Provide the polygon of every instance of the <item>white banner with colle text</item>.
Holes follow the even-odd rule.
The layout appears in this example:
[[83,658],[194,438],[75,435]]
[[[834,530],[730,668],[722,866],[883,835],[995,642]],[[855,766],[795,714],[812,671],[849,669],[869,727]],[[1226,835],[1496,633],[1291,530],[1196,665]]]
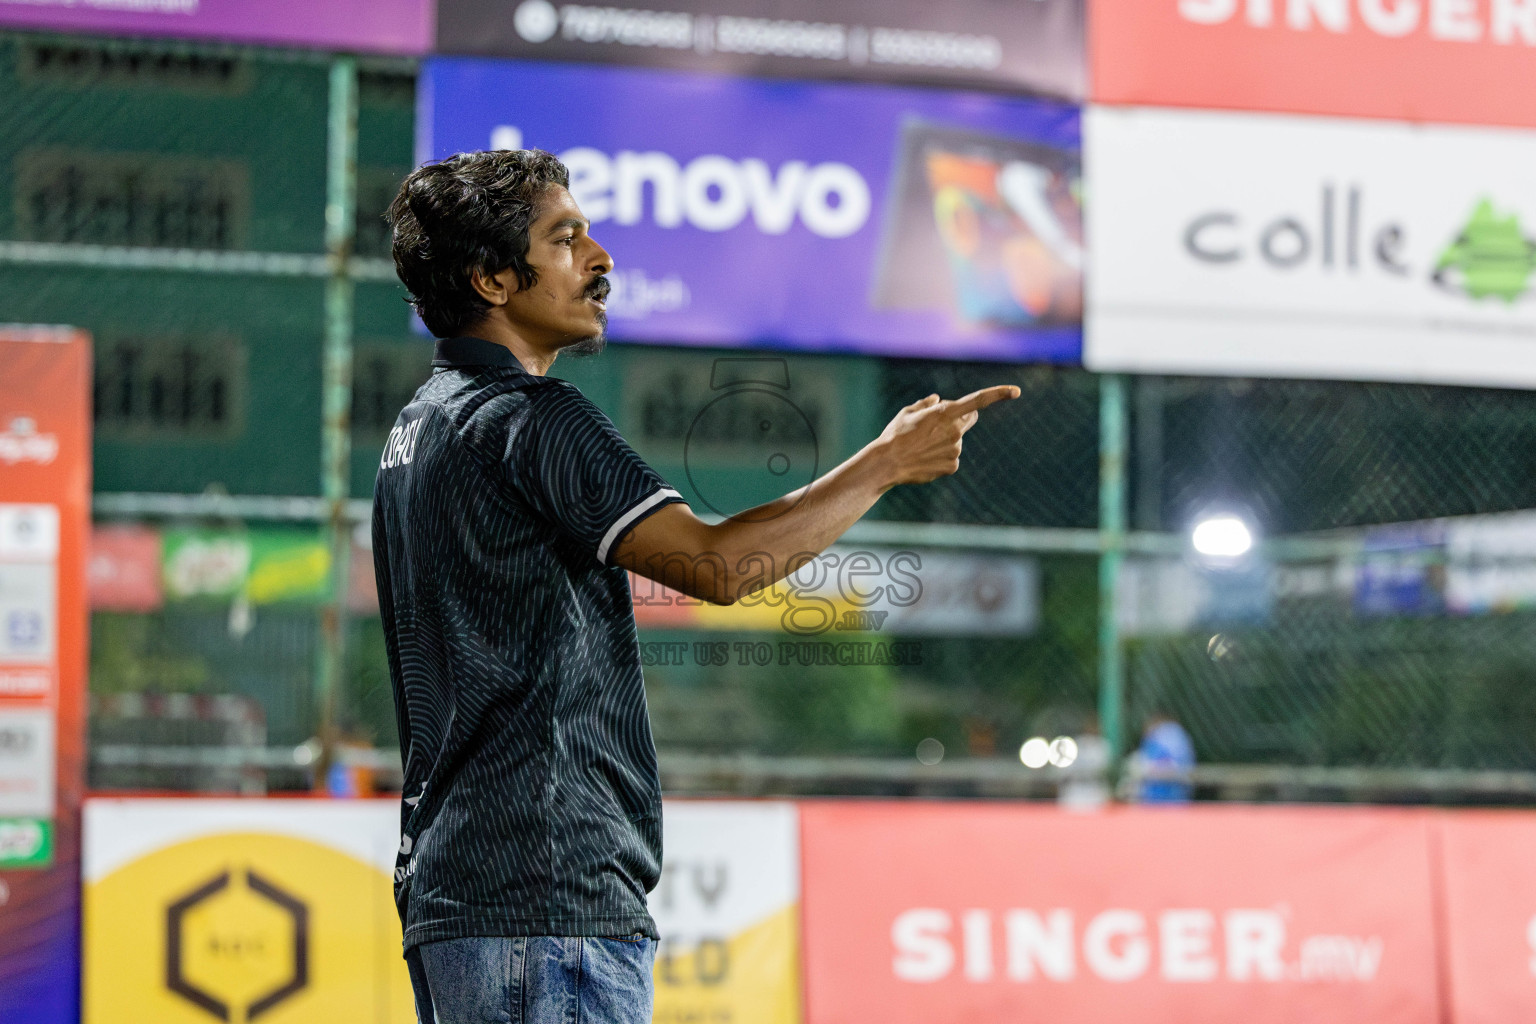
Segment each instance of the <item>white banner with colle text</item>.
[[1536,153],[1536,136],[1527,131],[1260,114],[1095,106],[1085,119],[1085,156],[1091,200],[1086,204],[1089,280],[1085,361],[1091,370],[1404,381],[1536,388]]

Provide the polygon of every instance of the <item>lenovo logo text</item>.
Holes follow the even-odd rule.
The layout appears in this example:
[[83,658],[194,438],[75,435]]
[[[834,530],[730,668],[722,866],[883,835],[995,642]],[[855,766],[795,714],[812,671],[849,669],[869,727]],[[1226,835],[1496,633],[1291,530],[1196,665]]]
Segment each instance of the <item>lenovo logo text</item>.
[[704,231],[721,232],[738,227],[749,217],[760,232],[773,235],[785,234],[797,220],[814,235],[836,239],[853,234],[867,223],[873,204],[869,186],[856,169],[837,161],[814,164],[791,159],[773,169],[761,159],[749,158],[738,161],[719,155],[701,155],[682,165],[667,153],[622,151],[610,156],[594,148],[576,147],[559,155],[570,171],[570,194],[593,224],[608,221],[628,226],[647,220],[661,228],[676,228],[685,223]]

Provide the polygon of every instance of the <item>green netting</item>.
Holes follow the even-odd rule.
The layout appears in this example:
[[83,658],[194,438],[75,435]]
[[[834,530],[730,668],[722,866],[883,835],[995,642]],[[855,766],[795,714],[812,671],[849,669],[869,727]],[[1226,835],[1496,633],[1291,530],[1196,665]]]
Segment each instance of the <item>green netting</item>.
[[[1270,536],[1329,536],[1365,551],[1308,561],[1278,559],[1268,568],[1261,608],[1223,620],[1219,613],[1177,635],[1131,639],[1127,646],[1133,719],[1162,704],[1188,724],[1204,760],[1226,763],[1527,770],[1536,767],[1536,695],[1526,598],[1518,585],[1507,593],[1508,608],[1469,606],[1446,593],[1459,577],[1474,580],[1489,556],[1529,566],[1531,549],[1494,543],[1478,556],[1448,553],[1442,533],[1483,529],[1488,515],[1529,508],[1536,502],[1536,473],[1526,454],[1536,436],[1536,394],[1514,391],[1337,382],[1176,380],[1137,382],[1155,395],[1163,426],[1157,449],[1132,447],[1132,461],[1149,460],[1160,492],[1155,514],[1163,527],[1181,530],[1212,501],[1242,508]],[[1435,521],[1403,532],[1405,543],[1375,525]],[[1373,583],[1385,571],[1398,574],[1395,594]]]

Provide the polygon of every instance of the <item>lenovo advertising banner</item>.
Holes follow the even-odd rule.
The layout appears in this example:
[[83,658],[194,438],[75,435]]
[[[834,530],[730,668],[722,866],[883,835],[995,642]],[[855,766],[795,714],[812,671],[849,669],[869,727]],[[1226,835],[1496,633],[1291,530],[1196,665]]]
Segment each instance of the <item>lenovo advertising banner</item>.
[[1246,1024],[1439,1024],[1428,821],[1420,815],[1387,811],[1226,807],[1128,810],[1084,815],[1017,805],[828,802],[802,804],[807,1024],[854,1024],[871,1020],[917,1024],[1015,1020],[1131,1020],[1152,1024],[1242,1020]]
[[87,663],[87,602],[86,579],[90,489],[91,357],[89,337],[71,329],[0,327],[0,1021],[34,1024],[74,1024],[79,1018],[79,811],[84,785],[84,698]]
[[1536,5],[1527,0],[1095,0],[1090,6],[1092,99],[1105,103],[1229,108],[1457,123],[1536,126],[1536,91],[1529,86],[1536,69]]
[[261,0],[0,0],[0,27],[133,36],[190,38],[236,42],[408,54],[423,54],[429,46],[432,20],[432,0]]
[[720,73],[999,87],[1078,99],[1084,88],[1083,0],[955,0],[941,5],[912,0],[621,0],[597,4],[565,3],[555,0],[438,0],[437,50],[444,53],[549,60],[624,63]]
[[1528,169],[1536,164],[1536,135],[1511,130],[1421,126],[1270,115],[1096,107],[1087,113],[1086,144],[1095,176],[1087,232],[1093,258],[1086,363],[1095,370],[1409,381],[1513,387],[1536,387],[1536,185]]
[[1053,102],[863,86],[734,80],[667,72],[441,58],[426,62],[421,91],[419,159],[435,159],[470,149],[535,147],[556,152],[571,170],[571,193],[592,223],[592,233],[615,258],[609,332],[616,340],[954,358],[1077,362],[1081,347],[1082,247],[1077,108]]

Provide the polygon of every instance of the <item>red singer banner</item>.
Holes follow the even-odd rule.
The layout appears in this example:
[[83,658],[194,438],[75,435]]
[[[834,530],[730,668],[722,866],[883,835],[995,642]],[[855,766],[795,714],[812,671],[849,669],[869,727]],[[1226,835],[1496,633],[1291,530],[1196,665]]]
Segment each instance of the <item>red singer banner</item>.
[[1091,96],[1099,103],[1206,107],[1492,125],[1536,126],[1536,4],[1528,0],[1095,0],[1089,5]]
[[91,364],[89,339],[69,329],[0,327],[0,1021],[33,1024],[72,1024],[79,1019],[80,806],[84,781],[83,701],[87,663],[86,555],[89,529]]
[[1365,1024],[1439,1024],[1440,1015],[1427,818],[1390,810],[1211,807],[1121,810],[1081,816],[1049,807],[834,802],[802,806],[804,938],[807,1024],[983,1024],[1022,1021],[1136,1021],[1141,1024],[1217,1021]]
[[1452,1010],[1450,1017],[1457,1024],[1492,1024],[1536,1020],[1536,846],[1536,814],[1502,812],[1475,812],[1444,815],[1438,822],[1445,895],[1444,937]]

